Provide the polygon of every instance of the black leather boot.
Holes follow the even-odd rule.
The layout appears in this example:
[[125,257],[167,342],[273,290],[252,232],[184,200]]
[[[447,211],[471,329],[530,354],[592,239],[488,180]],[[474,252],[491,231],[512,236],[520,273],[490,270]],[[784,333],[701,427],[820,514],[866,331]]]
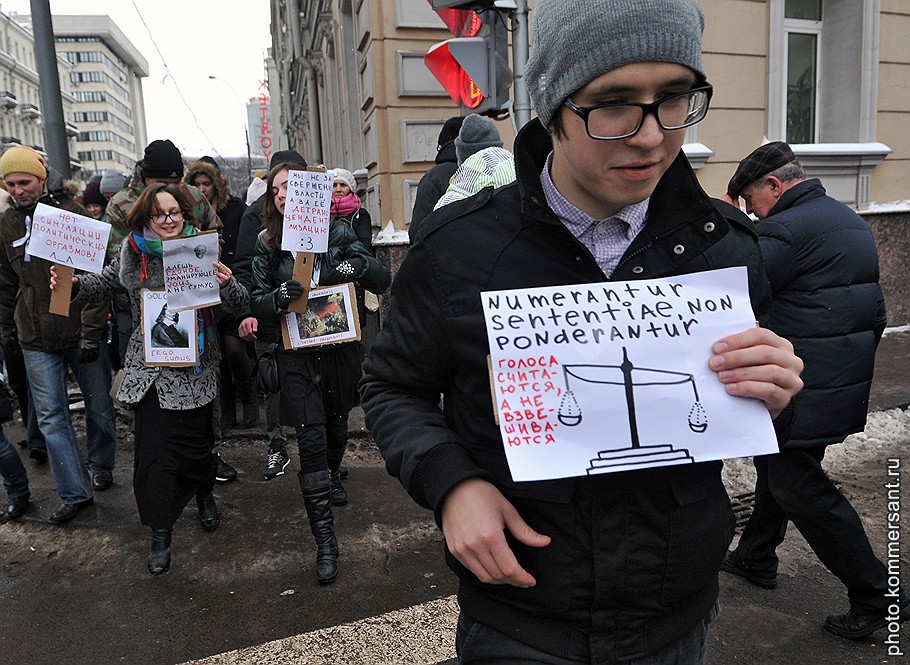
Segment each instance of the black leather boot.
[[206,531],[213,532],[220,526],[220,515],[213,495],[211,491],[205,492],[199,489],[196,496],[199,518]]
[[342,483],[340,472],[336,470],[330,473],[330,490],[331,504],[334,506],[344,506],[348,504],[348,495]]
[[147,561],[148,570],[153,575],[160,575],[166,573],[169,568],[171,557],[171,543],[172,529],[152,529],[152,542],[150,551]]
[[317,545],[316,562],[316,578],[321,585],[331,584],[337,576],[337,562],[339,551],[334,531],[334,524],[331,503],[330,477],[328,470],[305,474],[298,474],[308,518]]

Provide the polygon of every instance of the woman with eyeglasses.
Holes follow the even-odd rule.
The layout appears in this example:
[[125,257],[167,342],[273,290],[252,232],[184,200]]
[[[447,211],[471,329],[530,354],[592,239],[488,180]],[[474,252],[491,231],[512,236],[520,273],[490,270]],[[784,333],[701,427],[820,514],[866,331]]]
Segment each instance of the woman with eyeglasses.
[[[116,399],[135,408],[134,491],[141,522],[152,529],[152,543],[147,562],[149,572],[154,575],[165,573],[170,565],[172,527],[191,498],[196,495],[200,520],[207,531],[214,531],[220,523],[220,516],[212,492],[216,473],[212,412],[216,389],[214,368],[220,360],[218,338],[209,308],[182,312],[181,324],[195,316],[197,335],[187,341],[198,346],[197,365],[188,367],[152,366],[145,364],[141,307],[143,289],[160,290],[164,288],[162,240],[198,233],[199,221],[192,217],[191,206],[179,185],[157,183],[147,186],[133,206],[127,218],[130,231],[118,254],[100,275],[84,274],[74,278],[75,301],[92,301],[108,297],[119,284],[128,292],[132,308],[134,326],[127,351],[123,378]],[[249,292],[232,277],[230,269],[219,261],[214,261],[223,306],[230,311],[245,312],[249,302]],[[51,288],[56,288],[57,274],[52,268]]]
[[[316,542],[316,576],[319,584],[330,584],[336,577],[339,551],[334,529],[333,506],[345,505],[348,501],[339,470],[347,442],[348,413],[359,401],[357,387],[361,372],[362,347],[358,340],[297,349],[282,348],[277,352],[280,386],[280,423],[295,428],[300,460],[298,477],[311,530]],[[306,165],[282,163],[270,170],[262,211],[263,230],[258,236],[252,266],[253,282],[251,304],[252,313],[259,320],[278,320],[287,315],[292,302],[303,295],[304,286],[293,278],[294,254],[281,250],[289,171],[306,169]],[[351,282],[377,293],[384,291],[391,283],[388,271],[357,238],[353,230],[339,221],[330,221],[327,252],[316,254],[313,279],[320,287]],[[288,463],[287,451],[270,452],[269,464],[280,463],[282,470]]]

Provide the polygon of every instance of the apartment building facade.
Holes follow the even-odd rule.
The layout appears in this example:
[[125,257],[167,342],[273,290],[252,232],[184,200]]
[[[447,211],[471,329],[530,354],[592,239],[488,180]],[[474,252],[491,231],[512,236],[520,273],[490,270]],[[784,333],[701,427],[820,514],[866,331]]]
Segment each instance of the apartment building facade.
[[[687,135],[686,151],[706,191],[720,196],[739,159],[767,140],[789,140],[811,174],[821,176],[832,195],[861,210],[871,204],[910,199],[910,134],[904,130],[910,117],[910,5],[904,0],[700,0],[706,18],[704,61],[715,90],[710,115]],[[379,227],[391,221],[397,229],[407,229],[416,183],[433,162],[438,132],[445,119],[459,112],[421,60],[431,45],[451,36],[426,0],[271,0],[273,48],[269,84],[273,105],[273,124],[279,146],[299,148],[309,160],[366,172],[366,202]],[[497,123],[508,145],[515,129],[508,120]]]

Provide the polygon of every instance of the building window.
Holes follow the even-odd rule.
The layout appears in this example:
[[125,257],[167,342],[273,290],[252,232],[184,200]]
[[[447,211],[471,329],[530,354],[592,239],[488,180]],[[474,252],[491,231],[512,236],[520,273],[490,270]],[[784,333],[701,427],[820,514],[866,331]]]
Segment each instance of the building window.
[[768,68],[769,78],[768,139],[785,140],[793,144],[864,142],[874,141],[878,72],[879,0],[770,0]]
[[786,44],[787,77],[786,86],[786,140],[791,143],[814,143],[817,139],[817,110],[819,98],[819,45],[822,32],[821,0],[786,0],[784,26],[787,39]]

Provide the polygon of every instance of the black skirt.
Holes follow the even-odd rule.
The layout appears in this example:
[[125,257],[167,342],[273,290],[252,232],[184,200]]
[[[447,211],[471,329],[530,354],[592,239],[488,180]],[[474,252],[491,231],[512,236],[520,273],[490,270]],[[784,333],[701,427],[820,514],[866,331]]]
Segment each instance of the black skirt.
[[282,425],[297,427],[306,425],[325,424],[327,416],[346,414],[359,403],[358,384],[361,376],[362,348],[360,342],[349,342],[312,349],[287,351],[282,349],[278,353],[278,367],[281,391],[279,420]]
[[135,413],[135,426],[134,491],[141,523],[155,529],[171,528],[198,490],[209,493],[214,486],[217,463],[213,451],[214,442],[212,413],[213,403],[189,410],[167,410],[160,407],[156,389],[153,385],[137,406]]

